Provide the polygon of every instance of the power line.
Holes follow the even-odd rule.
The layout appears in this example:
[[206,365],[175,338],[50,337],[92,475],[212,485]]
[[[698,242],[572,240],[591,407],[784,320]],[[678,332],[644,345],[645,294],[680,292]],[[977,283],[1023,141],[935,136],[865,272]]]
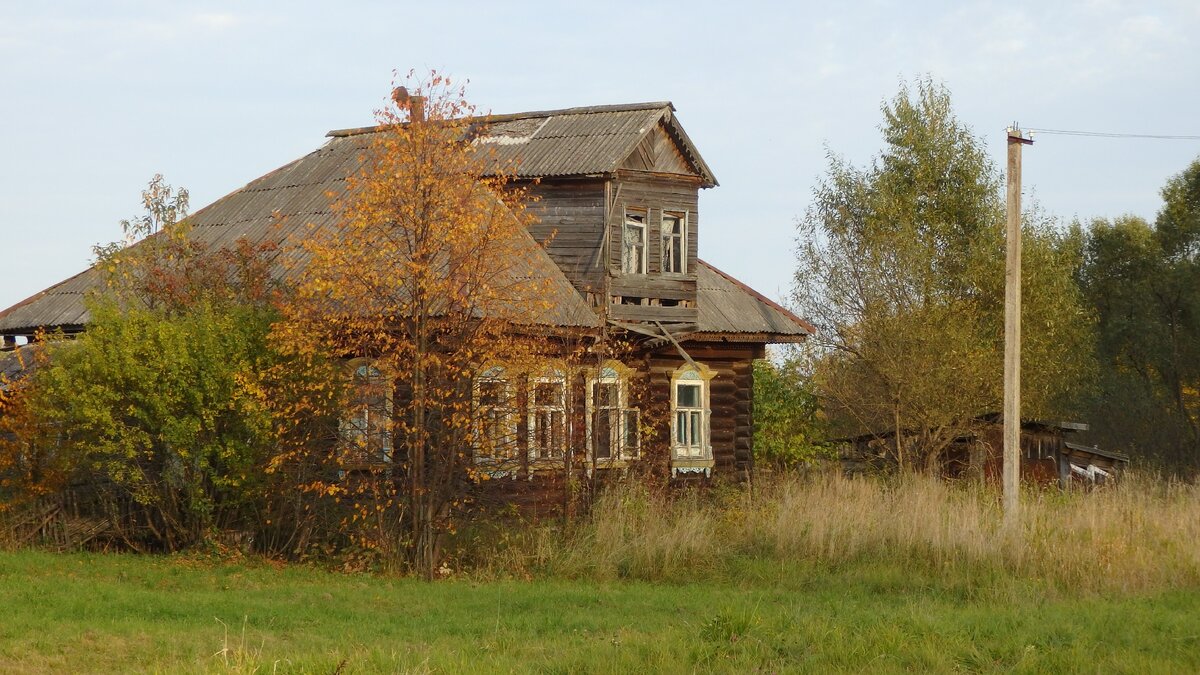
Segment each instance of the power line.
[[1170,135],[1117,133],[1051,129],[1041,129],[1033,128],[1022,130],[1031,133],[1089,137],[1112,138],[1123,138],[1169,140],[1183,140],[1200,141],[1200,135]]

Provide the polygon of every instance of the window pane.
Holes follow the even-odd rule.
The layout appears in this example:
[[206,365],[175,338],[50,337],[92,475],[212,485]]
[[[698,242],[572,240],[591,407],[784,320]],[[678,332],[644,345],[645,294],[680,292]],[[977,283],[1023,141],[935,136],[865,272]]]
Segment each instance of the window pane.
[[542,382],[535,385],[534,398],[534,405],[546,407],[558,407],[562,405],[562,382]]
[[681,408],[698,408],[702,406],[701,399],[701,386],[697,384],[689,384],[679,383],[677,386],[677,406]]
[[701,413],[698,411],[693,411],[689,413],[690,428],[689,441],[691,446],[697,446],[701,445]]
[[687,413],[682,411],[677,413],[676,424],[676,445],[688,445],[688,432]]
[[593,430],[593,438],[595,457],[599,459],[606,459],[611,457],[611,439],[612,435],[611,418],[609,411],[599,411],[595,416],[595,422]]
[[550,423],[551,427],[549,445],[546,449],[547,451],[546,456],[559,456],[564,445],[565,437],[565,430],[564,417],[562,411],[555,411],[551,413]]
[[494,406],[502,404],[505,398],[505,383],[500,381],[484,381],[479,383],[479,402],[480,406]]
[[625,410],[623,418],[623,451],[626,456],[635,457],[638,453],[638,449],[640,445],[640,431],[639,424],[640,418],[638,410]]
[[622,270],[627,273],[643,273],[644,267],[645,229],[644,215],[627,215],[623,230],[622,247]]
[[597,383],[593,389],[594,403],[597,408],[608,408],[617,406],[619,404],[618,397],[618,385],[615,383]]

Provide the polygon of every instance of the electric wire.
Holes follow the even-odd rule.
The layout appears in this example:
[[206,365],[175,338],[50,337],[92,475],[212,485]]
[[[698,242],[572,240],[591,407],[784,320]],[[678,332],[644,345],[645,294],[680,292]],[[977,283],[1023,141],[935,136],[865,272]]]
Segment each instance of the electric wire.
[[1200,141],[1200,135],[1173,135],[1151,134],[1139,134],[1085,131],[1073,130],[1028,128],[1020,130],[1029,133],[1088,137],[1111,138],[1150,139],[1159,140],[1177,140]]

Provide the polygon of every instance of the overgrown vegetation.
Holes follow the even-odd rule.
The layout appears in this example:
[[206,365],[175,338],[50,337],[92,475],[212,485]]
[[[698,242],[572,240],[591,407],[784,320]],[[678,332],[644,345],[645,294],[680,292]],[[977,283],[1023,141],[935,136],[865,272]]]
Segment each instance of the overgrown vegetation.
[[756,464],[760,468],[788,469],[803,466],[830,455],[830,449],[823,443],[827,436],[827,424],[820,407],[820,401],[798,353],[790,352],[778,361],[760,360],[754,361],[754,429],[753,444]]
[[1098,319],[1097,356],[1102,378],[1088,414],[1096,426],[1093,438],[1112,447],[1127,448],[1141,459],[1192,472],[1200,465],[1200,159],[1168,181],[1162,192],[1164,204],[1153,225],[1136,216],[1093,220],[1086,230],[1086,252],[1079,274],[1080,284]]
[[[826,176],[814,191],[812,205],[801,220],[794,300],[801,315],[816,323],[818,331],[808,346],[816,351],[811,374],[837,436],[889,431],[901,438],[896,458],[900,465],[934,470],[940,451],[957,437],[971,432],[975,418],[1000,409],[1004,287],[1003,196],[1001,174],[987,156],[983,141],[956,118],[947,88],[924,78],[882,106],[884,150],[865,167],[856,167],[833,155]],[[1036,213],[1025,215],[1023,320],[1028,327],[1023,346],[1023,412],[1030,417],[1063,415],[1090,375],[1090,316],[1071,277],[1077,251],[1061,240],[1050,220]]]
[[0,602],[8,612],[0,626],[0,670],[26,672],[149,670],[180,672],[437,672],[539,670],[582,672],[913,671],[965,670],[1191,672],[1200,667],[1200,643],[1197,639],[1200,500],[1194,487],[1133,479],[1123,487],[1084,493],[1029,493],[1022,541],[996,536],[996,494],[914,476],[895,483],[816,476],[781,478],[750,493],[665,494],[632,484],[609,491],[579,529],[506,523],[489,551],[483,533],[467,548],[473,555],[440,584],[208,557],[198,550],[184,557],[0,552]]
[[1021,530],[1015,533],[1003,532],[998,490],[975,483],[957,484],[913,473],[889,479],[851,479],[832,472],[805,477],[787,473],[757,483],[752,490],[732,489],[708,494],[675,494],[628,483],[605,493],[581,528],[564,530],[555,526],[512,529],[499,537],[502,543],[489,550],[486,538],[469,543],[466,565],[487,574],[681,582],[691,580],[735,581],[774,567],[808,564],[833,566],[881,564],[916,570],[952,572],[986,585],[996,578],[1019,579],[1066,593],[1147,591],[1200,585],[1200,488],[1186,483],[1133,475],[1119,484],[1092,491],[1027,490],[1023,496]]

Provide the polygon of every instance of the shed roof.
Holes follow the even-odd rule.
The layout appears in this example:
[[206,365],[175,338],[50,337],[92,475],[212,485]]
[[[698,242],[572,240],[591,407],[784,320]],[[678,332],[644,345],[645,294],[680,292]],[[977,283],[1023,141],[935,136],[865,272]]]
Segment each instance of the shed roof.
[[798,340],[815,333],[815,327],[782,306],[708,263],[700,259],[697,272],[697,332],[753,336],[771,336],[770,342]]
[[1087,446],[1066,441],[1064,444],[1068,449],[1077,453],[1094,455],[1112,460],[1118,462],[1129,463],[1130,459],[1128,455],[1116,451],[1104,450],[1095,446]]

